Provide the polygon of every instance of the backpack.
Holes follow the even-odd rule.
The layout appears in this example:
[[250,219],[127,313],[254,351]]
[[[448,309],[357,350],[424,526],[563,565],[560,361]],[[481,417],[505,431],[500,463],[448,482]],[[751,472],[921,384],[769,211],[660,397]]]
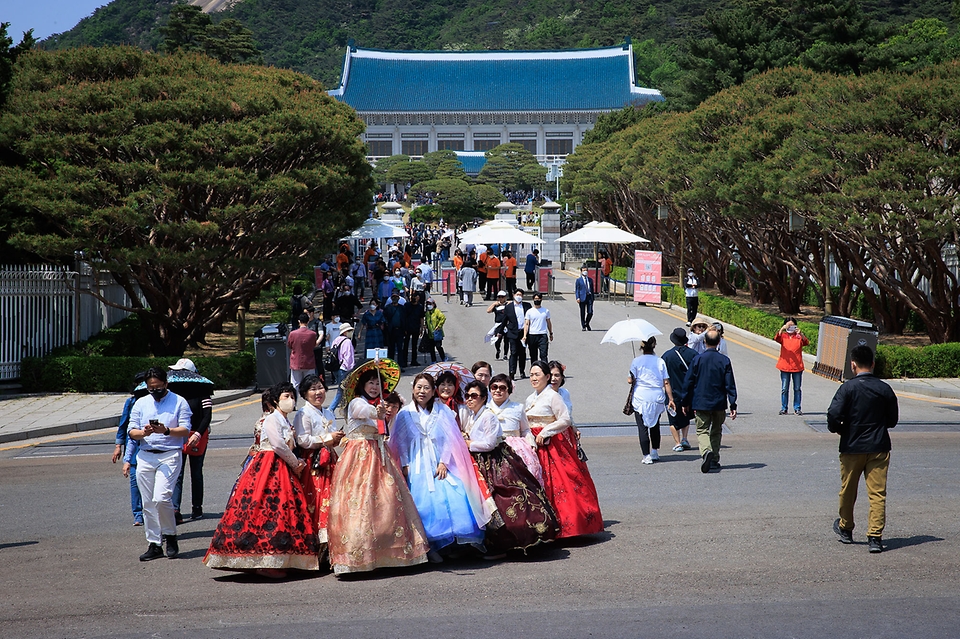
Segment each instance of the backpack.
[[328,350],[328,358],[325,364],[326,371],[335,372],[341,368],[341,364],[339,356],[342,345],[345,340],[338,337],[331,345],[331,346]]

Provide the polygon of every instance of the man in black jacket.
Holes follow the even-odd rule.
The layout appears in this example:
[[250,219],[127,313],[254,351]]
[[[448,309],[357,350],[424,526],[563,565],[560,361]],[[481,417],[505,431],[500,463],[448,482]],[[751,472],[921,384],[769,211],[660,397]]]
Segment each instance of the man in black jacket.
[[878,553],[883,551],[882,534],[885,524],[885,508],[886,486],[891,447],[888,429],[895,427],[898,420],[898,402],[895,394],[888,384],[873,375],[874,353],[868,346],[860,345],[851,350],[851,368],[856,376],[843,384],[835,395],[828,410],[827,421],[829,431],[840,435],[839,451],[841,479],[841,489],[839,495],[839,517],[834,523],[834,531],[843,543],[853,543],[852,532],[854,528],[854,508],[860,476],[864,476],[870,506],[867,536],[870,553]]
[[524,291],[518,288],[514,293],[514,300],[507,304],[504,312],[503,329],[505,337],[509,340],[510,346],[509,375],[511,379],[515,381],[519,362],[519,373],[521,378],[525,378],[526,356],[526,345],[522,342],[525,314],[531,307],[529,303],[523,301]]
[[705,351],[694,358],[685,377],[680,401],[685,415],[694,414],[699,448],[702,459],[700,472],[705,473],[721,469],[720,460],[722,429],[729,400],[730,419],[735,421],[737,414],[737,391],[730,359],[717,351],[721,337],[719,332],[714,328],[706,330],[704,339]]

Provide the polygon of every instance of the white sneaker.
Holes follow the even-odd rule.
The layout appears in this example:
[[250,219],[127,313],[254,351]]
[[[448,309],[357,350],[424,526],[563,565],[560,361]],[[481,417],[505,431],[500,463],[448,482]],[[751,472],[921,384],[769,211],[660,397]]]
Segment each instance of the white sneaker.
[[672,450],[675,452],[682,452],[684,449],[682,445],[680,444],[678,444],[674,446]]
[[649,455],[646,455],[642,460],[641,464],[644,464],[649,465],[654,463],[654,459]]
[[650,456],[654,462],[658,461],[660,460],[658,450],[652,450]]

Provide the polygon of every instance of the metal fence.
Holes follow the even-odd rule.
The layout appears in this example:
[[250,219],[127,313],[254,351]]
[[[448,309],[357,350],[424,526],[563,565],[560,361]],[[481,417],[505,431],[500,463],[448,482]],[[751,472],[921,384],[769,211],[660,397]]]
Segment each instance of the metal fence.
[[95,276],[88,264],[82,264],[79,271],[53,266],[0,266],[0,381],[19,379],[21,359],[28,356],[42,356],[55,348],[83,341],[127,317],[130,313],[106,304],[92,295],[91,290],[112,303],[130,305],[129,295],[107,275]]

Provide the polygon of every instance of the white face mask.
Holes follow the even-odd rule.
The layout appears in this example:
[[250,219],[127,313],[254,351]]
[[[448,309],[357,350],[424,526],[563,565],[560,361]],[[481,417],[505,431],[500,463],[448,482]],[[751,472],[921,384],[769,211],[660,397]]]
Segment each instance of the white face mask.
[[278,408],[283,412],[287,414],[294,412],[296,409],[296,401],[291,398],[287,397],[282,399],[278,403]]
[[516,303],[518,304],[522,303],[523,299],[523,297],[521,296],[515,296],[514,298]]

